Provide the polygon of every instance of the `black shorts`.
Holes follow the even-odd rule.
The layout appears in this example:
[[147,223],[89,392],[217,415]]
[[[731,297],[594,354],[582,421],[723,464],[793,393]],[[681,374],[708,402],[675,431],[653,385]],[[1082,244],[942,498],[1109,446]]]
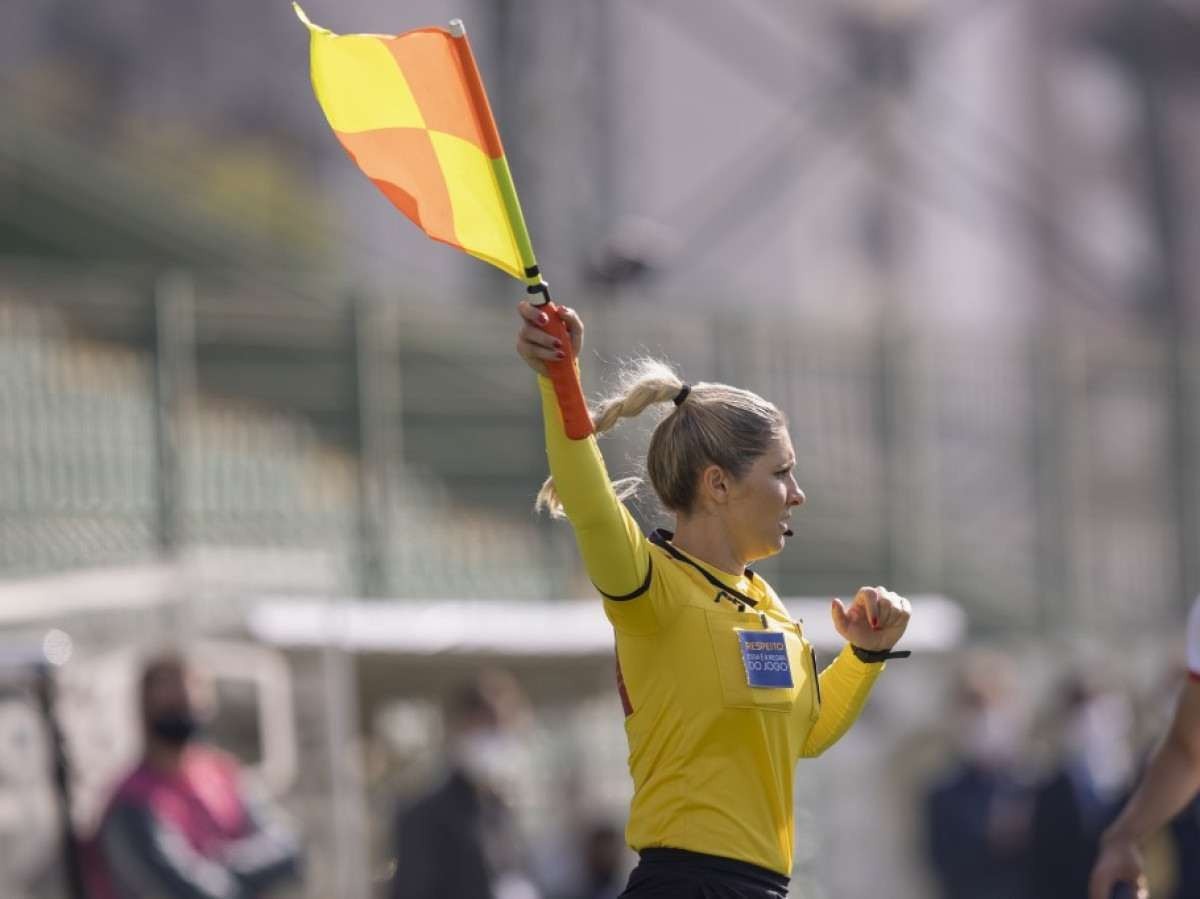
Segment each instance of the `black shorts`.
[[790,879],[776,872],[746,862],[684,850],[664,848],[649,848],[640,851],[640,861],[631,874],[626,889],[618,899],[786,899]]

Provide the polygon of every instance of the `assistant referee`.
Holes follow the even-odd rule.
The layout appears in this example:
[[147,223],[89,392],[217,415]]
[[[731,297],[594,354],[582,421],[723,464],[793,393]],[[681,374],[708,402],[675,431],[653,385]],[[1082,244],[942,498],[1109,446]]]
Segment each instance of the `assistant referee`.
[[793,766],[799,758],[817,756],[839,739],[857,717],[887,658],[908,625],[909,601],[881,587],[862,587],[849,606],[833,600],[833,625],[848,644],[818,676],[814,650],[770,586],[747,565],[780,552],[790,531],[790,516],[806,500],[794,477],[795,458],[784,417],[776,407],[748,391],[720,384],[686,385],[662,363],[644,362],[627,374],[624,391],[600,405],[593,417],[598,434],[654,404],[675,403],[653,432],[646,462],[650,481],[663,506],[676,516],[675,530],[643,535],[608,476],[594,436],[575,442],[566,437],[544,361],[577,357],[583,342],[583,323],[572,310],[564,310],[572,346],[563,346],[538,326],[547,323],[543,312],[523,301],[517,351],[539,375],[551,478],[540,492],[538,505],[570,519],[587,570],[615,632],[618,686],[624,710],[634,791],[626,838],[640,857],[623,897],[778,899],[787,895],[794,843]]

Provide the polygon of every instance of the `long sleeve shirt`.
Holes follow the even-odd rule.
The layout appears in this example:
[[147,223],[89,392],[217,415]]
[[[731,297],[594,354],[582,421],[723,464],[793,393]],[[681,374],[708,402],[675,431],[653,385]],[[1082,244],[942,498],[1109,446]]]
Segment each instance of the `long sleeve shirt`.
[[623,701],[634,795],[626,836],[631,848],[670,847],[742,860],[790,876],[794,841],[793,768],[799,758],[819,755],[843,735],[860,712],[883,665],[862,663],[847,647],[818,676],[813,649],[770,586],[752,571],[724,572],[678,549],[664,530],[646,537],[614,492],[594,436],[575,442],[566,437],[550,381],[539,377],[550,469],[591,581],[604,598],[604,610],[614,629],[619,690]]

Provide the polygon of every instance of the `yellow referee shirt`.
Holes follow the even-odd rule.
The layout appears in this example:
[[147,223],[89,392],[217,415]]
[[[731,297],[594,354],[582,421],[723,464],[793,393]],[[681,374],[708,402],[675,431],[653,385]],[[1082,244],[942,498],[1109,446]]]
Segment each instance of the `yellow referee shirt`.
[[815,657],[799,623],[791,619],[770,585],[748,570],[740,574],[721,571],[673,547],[666,531],[646,537],[614,492],[594,436],[575,442],[565,436],[551,382],[539,377],[550,468],[591,580],[604,597],[605,611],[615,630],[619,688],[625,709],[630,771],[635,787],[626,837],[631,848],[670,847],[737,859],[790,876],[794,841],[793,768],[798,758],[816,756],[837,741],[857,717],[883,664],[863,664],[846,648],[817,678]]

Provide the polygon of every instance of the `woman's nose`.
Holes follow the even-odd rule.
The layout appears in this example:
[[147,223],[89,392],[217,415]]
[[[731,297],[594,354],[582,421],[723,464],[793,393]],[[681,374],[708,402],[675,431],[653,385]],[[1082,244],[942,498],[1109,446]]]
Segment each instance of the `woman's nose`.
[[795,485],[791,496],[789,499],[789,505],[794,506],[802,506],[806,501],[806,497],[803,491],[797,486]]

